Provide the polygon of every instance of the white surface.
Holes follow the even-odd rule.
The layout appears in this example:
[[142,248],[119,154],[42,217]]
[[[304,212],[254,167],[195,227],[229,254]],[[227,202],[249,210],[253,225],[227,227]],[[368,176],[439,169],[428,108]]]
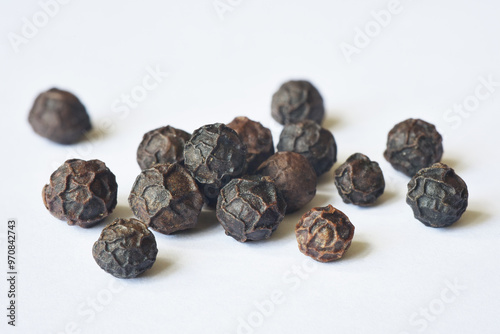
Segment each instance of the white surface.
[[[348,64],[340,49],[342,42],[353,43],[357,27],[362,29],[373,20],[370,12],[388,8],[389,1],[221,1],[234,4],[221,20],[210,1],[73,1],[60,7],[59,12],[15,53],[8,40],[9,32],[20,34],[24,17],[30,18],[42,9],[37,1],[3,1],[0,8],[1,174],[0,272],[6,273],[6,219],[18,218],[19,283],[18,326],[14,329],[6,325],[6,280],[0,279],[1,333],[237,333],[241,319],[259,326],[239,330],[245,333],[500,333],[500,291],[498,199],[498,164],[500,85],[467,116],[444,120],[446,110],[473,97],[482,77],[500,81],[499,6],[490,1],[401,1],[402,10]],[[241,244],[226,236],[211,213],[203,213],[199,229],[170,236],[156,234],[159,250],[157,263],[145,276],[132,280],[117,280],[100,269],[91,257],[91,248],[104,224],[88,230],[69,226],[51,216],[42,204],[40,192],[53,170],[68,157],[101,158],[116,175],[119,186],[119,204],[111,218],[132,216],[127,204],[128,191],[140,170],[135,161],[136,148],[144,132],[168,124],[191,131],[206,123],[225,122],[244,114],[272,128],[276,144],[281,127],[270,118],[270,97],[283,81],[293,78],[309,78],[323,93],[328,113],[324,126],[332,130],[338,143],[340,163],[358,150],[381,164],[388,187],[378,206],[364,209],[341,203],[330,173],[321,178],[316,198],[298,213],[288,216],[269,241]],[[458,223],[447,229],[429,229],[413,218],[404,198],[408,178],[392,169],[382,156],[388,131],[394,124],[409,117],[419,117],[435,124],[444,136],[445,160],[468,183],[470,194],[469,209]],[[96,128],[103,130],[87,142],[67,147],[54,144],[35,135],[27,123],[27,113],[36,94],[53,86],[73,91],[85,103]],[[353,245],[343,260],[328,264],[318,264],[298,251],[293,229],[300,215],[312,207],[330,203],[346,213],[356,227]],[[130,112],[118,108],[119,98],[141,84],[150,66],[170,74]],[[278,297],[272,307],[260,312],[256,304]],[[454,293],[447,286],[456,283],[461,287]],[[310,273],[292,271],[304,265]],[[420,314],[430,308],[428,318]]]

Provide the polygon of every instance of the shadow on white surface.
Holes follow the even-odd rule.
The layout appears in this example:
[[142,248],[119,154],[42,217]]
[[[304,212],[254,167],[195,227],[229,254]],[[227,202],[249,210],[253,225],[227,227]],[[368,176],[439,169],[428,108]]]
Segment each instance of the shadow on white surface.
[[117,204],[117,205],[111,214],[105,219],[103,223],[99,224],[99,225],[103,224],[103,227],[110,223],[115,219],[118,218],[122,218],[126,219],[135,217],[131,209],[128,205],[121,204]]
[[370,252],[370,244],[366,242],[353,240],[349,248],[345,253],[345,254],[341,260],[348,260],[356,258],[363,258],[367,256]]
[[170,269],[174,266],[173,265],[170,261],[166,259],[161,257],[157,257],[157,258],[151,269],[143,273],[140,277],[143,278],[147,278],[157,276],[162,274],[169,269]]
[[343,112],[336,110],[329,110],[325,112],[325,117],[322,124],[322,127],[331,131],[333,131],[332,132],[335,138],[335,134],[334,131],[337,130],[343,126],[343,122],[344,122],[340,117],[332,116],[335,115],[340,115],[344,114]]
[[482,211],[476,210],[466,210],[462,216],[457,222],[450,226],[450,228],[464,228],[475,227],[475,226],[485,222],[486,221],[492,216],[490,213]]

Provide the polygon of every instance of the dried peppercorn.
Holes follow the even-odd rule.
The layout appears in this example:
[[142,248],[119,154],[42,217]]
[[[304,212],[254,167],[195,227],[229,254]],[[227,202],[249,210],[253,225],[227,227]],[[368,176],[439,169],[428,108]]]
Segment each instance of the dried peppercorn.
[[105,271],[118,278],[133,278],[141,274],[152,267],[156,259],[158,251],[155,237],[145,224],[135,219],[123,219],[117,218],[103,229],[99,238],[93,245],[92,254],[97,264]]
[[184,167],[177,163],[175,164],[158,164],[149,169],[143,170],[136,180],[133,186],[128,200],[131,208],[137,218],[144,222],[153,229],[161,233],[168,234],[181,230],[193,228],[196,224],[203,205],[203,197],[194,179]]
[[383,194],[385,186],[383,174],[377,162],[370,160],[367,156],[360,153],[357,153],[352,155],[340,166],[335,171],[335,184],[341,197],[344,202],[362,206],[367,206],[373,204],[379,196]]
[[466,183],[457,175],[453,169],[442,163],[436,163],[429,167],[421,169],[408,183],[408,191],[406,199],[407,204],[412,208],[415,218],[421,221],[424,225],[432,227],[447,227],[458,221],[466,209],[468,204],[468,191]]
[[255,174],[262,176],[268,176],[275,184],[280,191],[281,191],[287,205],[286,209],[286,213],[290,213],[299,209],[312,200],[316,193],[317,177],[313,168],[307,159],[303,156],[294,152],[277,152],[260,165]]
[[330,170],[336,161],[337,149],[336,143],[333,134],[328,130],[323,128],[318,124],[311,120],[305,120],[292,124],[285,125],[281,133],[279,142],[277,147],[279,151],[290,151],[298,153],[306,157],[315,170],[317,175],[319,176]]
[[315,87],[308,81],[302,80],[292,81],[294,80],[283,83],[278,91],[273,94],[271,107],[272,111],[272,117],[281,124],[295,123],[302,120],[309,119],[321,124],[323,120],[325,112],[324,109],[323,99],[316,87]]
[[247,155],[246,159],[247,163],[247,173],[252,174],[258,167],[262,163],[274,153],[274,146],[271,131],[260,123],[259,123],[242,116],[236,118],[231,122],[226,125],[236,131],[247,148]]
[[246,147],[237,133],[232,129],[221,123],[216,123],[203,126],[196,130],[186,144],[184,152],[185,161],[184,162],[185,166],[199,184],[206,201],[211,206],[215,206],[221,188],[225,185],[233,178],[238,177],[244,173],[246,165]]
[[188,141],[191,135],[188,133],[170,126],[165,126],[148,132],[143,137],[137,151],[137,162],[142,170],[152,167],[156,164],[169,163],[183,163],[184,159],[184,148],[186,141]]
[[226,234],[241,242],[249,240],[261,240],[269,238],[284,218],[286,207],[286,203],[280,192],[274,184],[265,178],[255,177],[247,179],[234,179],[227,184],[221,191],[217,201],[216,215],[219,221],[225,230]]
[[329,262],[340,259],[350,246],[354,233],[354,227],[347,216],[344,213],[330,205],[323,207],[317,207],[312,209],[303,215],[296,226],[295,231],[299,249],[303,253],[320,262]]
[[387,142],[387,147],[384,153],[384,157],[397,170],[402,172],[410,177],[416,174],[418,170],[440,161],[443,153],[442,138],[436,129],[434,125],[419,119],[408,119],[395,125],[389,132]]
[[91,160],[87,161],[78,159],[70,159],[65,162],[51,175],[49,184],[45,185],[42,192],[43,202],[52,215],[62,220],[67,220],[69,225],[77,225],[83,227],[90,227],[100,222],[108,216],[116,206],[117,202],[117,185],[115,176],[106,166],[101,160]]
[[84,134],[91,130],[91,126],[90,119],[85,107],[76,96],[69,92],[55,88],[53,88],[40,94],[35,100],[32,109],[30,110],[28,120],[34,131],[41,136],[58,143],[65,144],[71,144],[76,142],[81,139]]

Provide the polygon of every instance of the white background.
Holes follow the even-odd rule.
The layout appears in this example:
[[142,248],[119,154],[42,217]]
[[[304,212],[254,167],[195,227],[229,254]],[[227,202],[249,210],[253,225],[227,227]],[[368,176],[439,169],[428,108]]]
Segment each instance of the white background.
[[[48,22],[43,22],[43,9],[37,1],[2,1],[0,12],[1,207],[0,258],[1,333],[385,333],[500,333],[500,290],[498,192],[500,79],[499,6],[492,1],[402,1],[384,28],[374,23],[373,11],[387,10],[390,1],[308,1],[220,0],[231,8],[220,15],[210,1],[75,1],[60,5]],[[118,280],[102,271],[93,261],[91,249],[105,223],[90,229],[69,226],[51,216],[42,204],[41,189],[57,166],[70,157],[102,159],[115,174],[119,185],[118,206],[109,219],[132,216],[126,198],[140,169],[135,160],[136,149],[144,132],[167,124],[190,131],[208,123],[231,121],[235,116],[246,115],[272,129],[276,145],[281,127],[270,118],[270,97],[282,82],[294,78],[310,79],[325,98],[327,117],[323,125],[334,133],[340,163],[353,153],[362,152],[380,163],[386,179],[386,192],[374,208],[359,208],[342,202],[333,183],[332,171],[321,177],[316,198],[298,213],[288,215],[269,241],[241,244],[226,236],[211,211],[203,212],[197,229],[169,236],[155,233],[159,250],[157,262],[147,274],[132,280]],[[460,221],[446,229],[428,228],[415,219],[405,201],[407,177],[393,169],[382,157],[388,130],[396,123],[410,117],[421,118],[435,124],[444,137],[444,160],[469,184],[469,208]],[[87,107],[96,130],[88,141],[72,146],[56,145],[34,134],[26,120],[36,94],[55,86],[75,92]],[[310,207],[331,204],[348,214],[356,229],[352,247],[340,262],[320,264],[298,252],[293,226]],[[18,219],[18,326],[13,329],[6,325],[6,221],[11,217]],[[138,90],[150,67],[169,74],[133,108],[123,108],[121,96]],[[15,34],[21,39],[23,26],[34,19],[40,27],[15,48],[10,41]],[[348,61],[340,49],[347,44],[360,46]],[[448,110],[465,102],[469,111],[459,114]],[[363,29],[372,29],[368,41],[358,36]],[[497,84],[486,88],[481,80],[493,80]]]

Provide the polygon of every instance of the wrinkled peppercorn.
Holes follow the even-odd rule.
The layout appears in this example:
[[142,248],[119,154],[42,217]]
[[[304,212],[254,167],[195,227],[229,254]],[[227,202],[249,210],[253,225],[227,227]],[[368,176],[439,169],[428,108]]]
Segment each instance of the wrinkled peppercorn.
[[185,142],[188,141],[191,135],[188,133],[170,126],[166,126],[148,132],[144,135],[137,151],[137,162],[142,170],[152,167],[156,164],[169,163],[183,163],[184,159],[184,150]]
[[117,205],[117,185],[115,176],[106,166],[102,161],[96,160],[91,160],[87,161],[78,159],[69,159],[51,175],[49,184],[45,185],[42,192],[43,202],[52,215],[62,220],[67,220],[69,225],[77,225],[83,227],[90,227],[98,223],[107,217]]
[[466,210],[468,203],[468,189],[463,179],[458,176],[453,169],[442,163],[435,163],[430,167],[421,169],[408,183],[408,191],[406,199],[407,204],[412,208],[415,218],[421,221],[424,225],[434,227],[446,227],[451,225],[458,220]]
[[280,192],[274,184],[265,178],[256,177],[248,179],[234,179],[227,184],[221,191],[217,203],[216,216],[228,235],[241,242],[249,240],[261,240],[269,238],[284,218],[286,206],[285,201]]
[[215,206],[221,188],[225,185],[233,178],[239,177],[245,171],[246,161],[246,147],[237,133],[232,129],[221,123],[216,123],[203,126],[196,130],[186,144],[184,152],[185,161],[184,162],[185,166],[199,184],[206,201],[208,205]]
[[152,232],[148,230],[147,226],[143,223],[135,219],[122,219],[118,218],[104,228],[98,240],[94,243],[92,251],[93,256],[98,265],[105,271],[118,278],[133,278],[141,274],[152,267],[156,259],[158,250],[155,238]]
[[324,108],[323,99],[318,90],[310,82],[302,80],[285,82],[273,96],[271,105],[272,113],[272,117],[281,124],[295,123],[302,120],[309,119],[321,124],[325,113]]
[[442,138],[436,129],[434,125],[419,119],[408,119],[395,125],[389,132],[387,142],[387,147],[384,153],[384,156],[396,170],[400,171],[409,176],[413,176],[422,168],[427,167],[435,163],[440,161],[443,153]]
[[290,151],[298,153],[306,157],[315,170],[318,176],[330,170],[336,161],[337,149],[335,140],[331,132],[323,128],[315,122],[311,120],[306,120],[291,124],[285,125],[281,133],[279,142],[277,147],[279,151]]
[[286,209],[286,213],[290,213],[299,209],[312,200],[316,193],[317,177],[313,168],[307,159],[303,156],[294,152],[277,152],[263,163],[257,169],[256,174],[263,176],[267,176],[276,184],[277,188],[281,191],[287,205]]
[[143,170],[136,180],[133,186],[128,200],[131,208],[135,215],[153,229],[161,233],[168,234],[181,230],[193,228],[196,224],[203,205],[203,197],[194,179],[184,167],[177,163],[175,164],[158,164],[149,169]]
[[295,231],[298,244],[300,251],[306,255],[320,262],[328,262],[340,259],[350,246],[354,233],[354,227],[346,215],[330,205],[323,207],[317,207],[312,209],[303,215],[296,226]]
[[352,155],[340,166],[335,170],[335,184],[342,199],[346,203],[352,203],[356,205],[365,206],[373,204],[379,196],[383,194],[385,186],[383,174],[377,162],[370,160],[367,156],[360,153],[357,153]]
[[71,144],[77,142],[86,133],[91,130],[91,125],[89,116],[84,106],[76,96],[69,92],[55,88],[49,90],[40,94],[35,100],[32,108],[29,114],[28,120],[34,131],[41,136],[58,143],[63,144]]
[[253,121],[243,116],[236,117],[236,118],[231,122],[226,125],[236,131],[247,148],[247,155],[246,159],[247,163],[247,168],[246,172],[249,174],[253,174],[260,164],[270,157],[274,152],[274,147],[272,135],[270,130],[262,125],[261,123]]

